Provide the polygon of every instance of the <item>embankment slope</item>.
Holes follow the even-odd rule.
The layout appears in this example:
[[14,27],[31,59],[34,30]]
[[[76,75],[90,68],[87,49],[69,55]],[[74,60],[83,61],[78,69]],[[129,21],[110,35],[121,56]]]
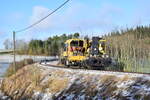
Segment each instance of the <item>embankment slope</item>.
[[112,100],[140,100],[138,99],[145,100],[149,100],[150,96],[150,79],[148,75],[125,74],[121,73],[108,73],[100,71],[84,70],[67,69],[61,68],[56,68],[45,66],[44,66],[37,64],[32,64],[34,65],[29,65],[19,70],[16,74],[11,76],[11,77],[4,79],[1,84],[1,91],[11,98],[13,100],[24,100],[28,99],[35,100],[84,100],[105,100],[103,99]]

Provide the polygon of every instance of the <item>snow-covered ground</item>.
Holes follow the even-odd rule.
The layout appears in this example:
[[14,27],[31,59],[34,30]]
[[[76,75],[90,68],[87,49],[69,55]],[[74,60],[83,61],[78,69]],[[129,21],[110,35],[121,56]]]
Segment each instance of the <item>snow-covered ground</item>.
[[[3,88],[7,94],[12,95],[15,90],[17,94],[16,94],[15,98],[19,98],[22,93],[22,98],[23,97],[28,97],[30,93],[33,93],[29,96],[34,100],[150,100],[150,76],[148,75],[139,74],[123,73],[118,73],[101,71],[91,70],[77,69],[57,68],[49,66],[46,66],[38,64],[33,64],[35,65],[25,67],[25,68],[18,71],[16,75],[13,76],[8,79],[5,79],[4,84],[5,84]],[[54,61],[53,64],[57,64],[59,62]],[[17,82],[17,84],[14,83]],[[31,68],[34,67],[33,69]]]
[[[150,77],[149,75],[137,74],[126,73],[116,72],[118,73],[112,72],[98,71],[92,70],[72,69],[56,68],[48,66],[45,66],[37,65],[44,70],[44,73],[51,74],[51,76],[47,77],[42,81],[44,81],[48,80],[50,77],[54,77],[64,79],[68,78],[68,83],[66,87],[60,91],[54,94],[50,93],[45,93],[35,92],[35,97],[37,97],[41,96],[40,98],[44,100],[50,100],[55,97],[56,100],[81,100],[105,100],[103,99],[110,100],[150,100]],[[54,64],[58,63],[56,61],[52,63]],[[63,80],[62,83],[63,85]]]

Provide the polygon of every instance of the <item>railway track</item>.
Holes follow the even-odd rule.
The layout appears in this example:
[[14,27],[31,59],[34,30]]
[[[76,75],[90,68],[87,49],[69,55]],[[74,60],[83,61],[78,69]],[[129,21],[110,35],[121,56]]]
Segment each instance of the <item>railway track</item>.
[[[107,70],[98,70],[86,69],[82,67],[76,66],[72,66],[68,67],[63,65],[54,64],[50,63],[46,64],[48,63],[38,63],[43,66],[58,68],[69,69],[77,70],[90,71],[97,71],[105,73],[116,73],[127,74],[130,75],[130,74],[134,75],[132,74],[137,75],[149,75],[150,77],[150,73],[134,72],[121,71]],[[52,62],[55,60],[50,61]]]

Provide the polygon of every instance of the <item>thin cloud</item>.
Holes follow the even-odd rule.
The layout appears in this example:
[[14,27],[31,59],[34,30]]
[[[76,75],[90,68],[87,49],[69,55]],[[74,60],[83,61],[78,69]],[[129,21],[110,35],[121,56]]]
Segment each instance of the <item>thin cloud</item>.
[[[92,8],[91,6],[85,5],[81,3],[77,2],[72,2],[71,5],[73,6],[69,7],[62,12],[58,12],[58,13],[50,17],[38,25],[37,24],[36,29],[44,31],[51,30],[66,30],[73,31],[77,30],[77,27],[79,27],[83,29],[83,30],[87,30],[91,29],[100,28],[106,30],[108,27],[109,31],[113,26],[114,24],[112,20],[113,20],[112,15],[120,15],[121,11],[120,8],[118,8],[110,4],[105,4],[101,7],[97,8]],[[46,14],[50,12],[51,10],[43,6],[35,6],[33,9],[32,15],[30,21],[30,23],[34,23],[35,22],[46,15]],[[107,16],[109,17],[106,17]]]
[[[35,6],[33,9],[31,18],[30,19],[30,24],[32,24],[36,22],[40,19],[46,16],[50,11],[49,9],[42,6]],[[36,26],[36,28],[45,29],[46,29],[50,27],[51,27],[51,19],[49,16],[49,18],[45,20]]]

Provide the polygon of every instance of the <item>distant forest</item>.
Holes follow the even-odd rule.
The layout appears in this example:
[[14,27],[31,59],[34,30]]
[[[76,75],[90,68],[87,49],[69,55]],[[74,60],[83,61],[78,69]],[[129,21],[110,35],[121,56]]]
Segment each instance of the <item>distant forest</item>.
[[123,66],[125,71],[140,72],[150,73],[150,26],[139,26],[134,29],[132,28],[124,30],[120,30],[115,32],[111,32],[109,35],[105,36],[105,37],[107,41],[107,51],[110,56],[118,60],[118,62],[120,62],[123,64],[119,67]]

